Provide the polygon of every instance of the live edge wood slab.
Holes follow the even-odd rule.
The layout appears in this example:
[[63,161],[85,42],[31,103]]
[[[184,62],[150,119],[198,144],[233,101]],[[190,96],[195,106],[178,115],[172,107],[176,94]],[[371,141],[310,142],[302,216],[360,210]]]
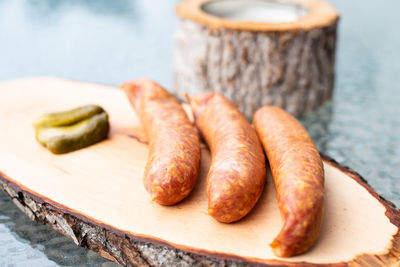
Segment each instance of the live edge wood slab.
[[[276,258],[268,245],[279,231],[282,222],[279,214],[273,182],[270,176],[261,199],[254,210],[242,221],[232,224],[218,223],[203,212],[206,208],[205,179],[210,159],[207,147],[203,147],[201,172],[197,185],[189,198],[176,206],[164,207],[151,202],[142,185],[142,175],[148,152],[145,138],[138,119],[121,91],[113,87],[48,78],[31,78],[0,83],[0,120],[2,127],[0,134],[0,186],[20,209],[33,220],[47,225],[69,237],[79,246],[86,247],[111,260],[130,266],[227,266],[265,265],[296,266],[399,266],[400,250],[400,211],[392,204],[377,194],[360,175],[323,155],[326,174],[326,211],[321,236],[313,248],[305,254],[290,258]],[[41,113],[66,109],[89,103],[102,105],[110,114],[111,132],[107,140],[86,149],[63,155],[53,155],[35,141],[32,121]]]

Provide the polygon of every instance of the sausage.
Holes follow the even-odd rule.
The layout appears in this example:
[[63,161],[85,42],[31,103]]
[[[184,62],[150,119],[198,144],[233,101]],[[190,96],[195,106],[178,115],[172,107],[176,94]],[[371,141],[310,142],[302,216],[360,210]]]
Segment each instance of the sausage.
[[149,140],[149,153],[143,179],[145,188],[150,194],[153,200],[162,205],[172,205],[179,202],[188,196],[195,184],[199,172],[201,152],[199,139],[193,123],[189,120],[186,113],[179,102],[170,94],[166,90],[156,83],[147,79],[140,79],[126,83],[121,86],[124,90],[128,98],[139,117]]
[[312,246],[318,237],[321,227],[324,210],[324,173],[323,164],[318,151],[309,135],[301,123],[292,116],[280,108],[268,106],[264,106],[255,113],[253,122],[258,135],[262,143],[270,165],[278,197],[278,203],[283,222],[283,226],[280,232],[270,245],[277,256],[288,257],[305,252]]
[[260,196],[263,190],[266,178],[266,162],[260,141],[259,141],[255,131],[247,120],[233,104],[219,93],[206,93],[189,99],[194,115],[196,125],[204,138],[211,152],[211,163],[207,178],[206,186],[208,201],[208,214],[220,222],[229,223],[236,221],[244,217],[254,207]]

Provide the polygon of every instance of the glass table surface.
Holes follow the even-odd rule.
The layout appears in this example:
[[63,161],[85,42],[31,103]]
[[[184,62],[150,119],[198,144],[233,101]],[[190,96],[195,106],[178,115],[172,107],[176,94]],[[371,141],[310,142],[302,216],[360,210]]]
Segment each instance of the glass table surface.
[[[172,82],[172,56],[174,25],[174,7],[178,1],[156,0],[151,1],[139,0],[59,0],[0,0],[0,81],[31,76],[50,76],[115,85],[137,77],[150,77],[171,89]],[[330,0],[342,14],[339,26],[335,91],[332,100],[319,109],[300,118],[310,133],[321,152],[352,168],[361,174],[378,193],[400,206],[400,34],[398,27],[400,23],[400,0],[377,1],[347,0]],[[0,191],[0,266],[110,266],[117,265],[89,250],[78,247],[70,240],[47,227],[31,221]]]

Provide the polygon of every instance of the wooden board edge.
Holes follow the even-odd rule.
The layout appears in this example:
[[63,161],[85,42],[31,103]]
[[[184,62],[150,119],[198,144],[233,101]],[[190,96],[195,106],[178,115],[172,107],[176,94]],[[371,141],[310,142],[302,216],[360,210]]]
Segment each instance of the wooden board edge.
[[308,10],[308,14],[292,22],[286,22],[274,23],[251,21],[237,21],[212,15],[203,10],[202,6],[213,1],[211,0],[185,0],[177,4],[175,8],[175,13],[178,18],[190,20],[205,26],[212,31],[219,29],[237,30],[241,31],[256,32],[268,32],[272,33],[283,32],[290,32],[309,31],[326,27],[329,27],[337,24],[340,18],[340,14],[334,6],[325,0],[290,0],[286,2],[300,6]]
[[[90,249],[106,258],[127,266],[159,266],[167,260],[173,262],[177,260],[184,261],[190,265],[195,263],[201,266],[228,266],[234,264],[238,266],[256,265],[263,266],[363,266],[367,264],[373,266],[391,266],[400,262],[400,234],[399,230],[393,237],[392,246],[387,254],[381,255],[362,254],[350,262],[341,262],[329,264],[312,264],[304,262],[288,262],[283,260],[263,260],[251,258],[243,258],[239,256],[214,252],[191,248],[170,243],[160,239],[125,232],[112,226],[108,225],[39,194],[20,184],[0,171],[0,188],[12,199],[13,203],[27,215],[30,219],[42,224],[47,225],[74,241],[76,245]],[[348,167],[341,165],[328,156],[321,154],[325,162],[343,171],[362,186],[386,208],[386,215],[395,227],[400,228],[400,210],[392,203],[381,196],[371,188],[363,177]],[[163,257],[154,256],[156,254]]]
[[369,185],[367,180],[365,179],[358,173],[349,167],[347,166],[340,165],[337,161],[330,157],[321,153],[321,156],[324,161],[325,162],[339,169],[345,173],[357,182],[362,186],[385,207],[386,210],[385,215],[389,218],[390,222],[398,228],[397,233],[393,237],[392,241],[392,245],[388,253],[382,255],[378,255],[362,254],[349,263],[350,265],[355,266],[400,266],[400,209],[395,206],[395,204],[380,195]]

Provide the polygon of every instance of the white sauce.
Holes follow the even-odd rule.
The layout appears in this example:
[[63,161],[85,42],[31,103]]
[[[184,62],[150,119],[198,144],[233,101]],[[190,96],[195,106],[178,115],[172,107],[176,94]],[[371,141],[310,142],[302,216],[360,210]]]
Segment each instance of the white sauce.
[[292,3],[272,0],[216,0],[211,2],[207,3],[202,6],[203,11],[211,15],[235,21],[258,22],[276,23],[289,22],[293,22],[304,16],[308,13],[307,9]]

